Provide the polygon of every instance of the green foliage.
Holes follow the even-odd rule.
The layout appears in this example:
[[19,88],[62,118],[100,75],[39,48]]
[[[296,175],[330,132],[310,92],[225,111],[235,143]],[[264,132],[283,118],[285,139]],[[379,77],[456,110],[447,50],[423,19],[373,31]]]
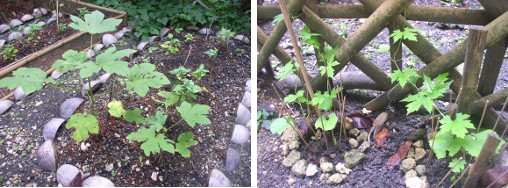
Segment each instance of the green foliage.
[[63,32],[63,30],[64,32],[67,27],[67,25],[62,23],[59,23],[58,26],[59,31]]
[[204,52],[206,54],[210,57],[215,59],[216,58],[218,53],[218,49],[214,48],[215,49],[209,49],[208,51]]
[[78,52],[74,50],[69,50],[62,54],[62,56],[63,60],[60,59],[54,62],[52,66],[54,68],[60,73],[65,73],[69,71],[74,70],[81,66],[86,60],[86,56],[87,56],[86,52]]
[[417,80],[416,79],[420,78],[420,77],[414,68],[409,67],[407,68],[406,68],[404,72],[398,69],[394,71],[389,75],[387,75],[391,78],[391,82],[393,83],[396,81],[398,81],[400,83],[401,87],[404,87],[408,82],[413,83]]
[[180,81],[175,82],[172,89],[179,97],[182,100],[180,101],[184,101],[188,100],[191,101],[196,98],[195,94],[200,92],[204,89],[203,88],[195,84],[193,81],[186,78],[185,78]]
[[128,121],[132,121],[138,123],[136,124],[144,123],[145,121],[144,117],[140,114],[144,111],[140,110],[142,109],[136,108],[133,110],[126,110],[123,115],[125,120]]
[[179,80],[180,80],[184,77],[182,76],[185,75],[191,72],[191,70],[186,68],[182,66],[179,67],[179,68],[171,70],[171,71],[168,72],[171,74],[176,75]]
[[89,132],[95,134],[97,134],[99,130],[99,126],[96,118],[92,115],[85,115],[81,113],[76,113],[71,116],[66,125],[66,129],[67,127],[69,129],[73,127],[76,129],[72,136],[72,137],[76,142],[80,142],[84,140],[88,135]]
[[126,80],[126,89],[133,89],[139,96],[144,97],[148,91],[150,87],[155,88],[159,88],[163,85],[170,84],[170,82],[165,75],[161,73],[156,71],[155,65],[147,63],[143,63],[138,65],[134,65],[130,70],[128,76],[128,80]]
[[282,14],[279,14],[275,16],[273,21],[272,21],[270,25],[272,26],[276,24],[281,21],[284,21],[284,18]]
[[262,127],[269,130],[271,126],[270,126],[272,123],[272,121],[268,120],[268,117],[274,113],[265,109],[261,110],[263,111],[258,110],[257,113],[257,119],[258,129],[260,125],[264,126]]
[[98,66],[108,73],[111,74],[115,74],[115,73],[119,75],[126,76],[134,71],[131,69],[129,74],[128,62],[124,61],[120,61],[119,59],[128,55],[132,54],[136,52],[136,50],[129,49],[119,50],[121,51],[116,51],[116,47],[110,47],[102,53],[97,56],[96,59]]
[[35,68],[29,68],[21,67],[12,73],[14,77],[7,77],[1,80],[0,81],[0,87],[8,87],[9,89],[13,89],[20,86],[25,93],[29,94],[35,91],[42,89],[44,82],[52,83],[56,83],[51,77],[47,77],[47,73],[41,69]]
[[335,127],[338,121],[338,118],[336,114],[334,113],[332,113],[328,115],[328,118],[327,118],[324,116],[319,117],[316,121],[315,123],[315,127],[318,128],[323,129],[324,126],[324,131],[326,131],[333,130]]
[[159,131],[164,128],[164,125],[167,119],[168,115],[163,115],[163,112],[159,111],[157,111],[155,115],[146,118],[146,123],[151,124],[150,129],[152,129],[158,132]]
[[382,44],[384,45],[380,45],[379,48],[374,52],[377,53],[384,53],[389,52],[390,48],[389,45],[388,45]]
[[182,118],[186,121],[189,126],[193,127],[197,124],[206,125],[210,124],[211,122],[205,115],[209,113],[210,107],[206,105],[202,105],[198,104],[191,105],[190,103],[183,101],[180,107],[177,107],[177,110],[180,114]]
[[338,62],[334,60],[335,54],[338,51],[339,47],[339,46],[334,47],[336,48],[329,47],[331,46],[326,46],[324,49],[325,53],[324,58],[325,56],[325,66],[321,66],[320,65],[319,70],[322,76],[326,75],[329,78],[333,78],[334,76],[334,71],[333,67],[340,64]]
[[303,44],[311,46],[314,46],[314,48],[318,48],[321,46],[318,36],[322,36],[320,34],[316,33],[312,33],[310,32],[310,28],[306,25],[298,32],[298,36],[299,34],[303,40],[304,39],[302,43]]
[[440,127],[440,132],[446,132],[451,131],[452,135],[456,136],[456,137],[464,139],[465,136],[468,132],[467,128],[473,129],[475,128],[473,124],[468,120],[465,119],[469,118],[469,115],[460,113],[457,113],[455,119],[456,120],[452,120],[450,116],[445,116],[442,120],[441,118],[440,122],[442,125]]
[[168,50],[164,53],[167,55],[171,53],[174,53],[178,51],[179,50],[178,47],[180,46],[180,42],[177,38],[173,38],[173,34],[169,33],[168,36],[169,40],[164,42],[160,46],[167,49]]
[[397,30],[393,31],[393,33],[388,37],[392,37],[394,40],[394,42],[396,42],[402,39],[402,40],[406,39],[412,41],[417,41],[417,40],[416,36],[419,31],[418,29],[410,28],[406,27],[405,29],[404,27],[404,31]]
[[407,109],[407,114],[417,111],[422,104],[429,113],[430,113],[434,104],[433,100],[443,96],[443,94],[450,85],[452,81],[446,82],[447,80],[448,73],[441,74],[432,82],[431,78],[425,75],[424,76],[424,81],[423,83],[426,89],[421,91],[414,95],[410,95],[402,100],[400,101],[411,102],[405,106],[409,109]]
[[[288,121],[284,118],[278,118],[273,120],[270,126],[270,130],[273,134],[274,133],[282,134],[284,130],[292,126],[287,122]],[[288,118],[290,117],[285,117]]]
[[299,90],[299,91],[295,93],[297,94],[291,94],[285,97],[284,99],[284,103],[289,103],[293,102],[298,99],[299,102],[303,103],[307,103],[308,101],[308,100],[304,95],[304,90]]
[[175,32],[179,34],[180,33],[182,33],[180,32],[184,29],[182,28],[177,28],[176,27]]
[[284,67],[280,68],[279,71],[279,72],[283,73],[281,75],[275,76],[276,79],[281,80],[285,79],[292,73],[296,72],[299,67],[299,65],[295,62],[289,61],[291,62],[286,63]]
[[104,20],[104,14],[99,11],[95,11],[90,14],[88,14],[84,15],[84,21],[78,17],[71,15],[71,20],[74,22],[69,24],[69,27],[78,30],[93,34],[107,32],[116,30],[116,28],[115,27],[119,25],[122,21],[121,19],[117,19],[111,18]]
[[311,105],[318,105],[321,110],[331,110],[333,103],[333,99],[336,98],[337,98],[338,91],[343,89],[341,88],[339,88],[339,90],[337,88],[333,88],[335,89],[332,89],[331,93],[325,92],[322,95],[320,91],[316,91],[314,98],[311,101]]
[[175,142],[165,137],[164,134],[160,134],[156,135],[156,133],[153,129],[141,128],[136,132],[134,132],[130,134],[126,137],[127,139],[136,141],[140,142],[144,142],[140,147],[144,152],[146,156],[150,156],[152,152],[154,154],[160,153],[161,149],[165,151],[167,151],[173,154],[175,153],[175,149],[173,145]]
[[198,142],[194,140],[193,141],[194,135],[192,132],[187,132],[179,135],[177,141],[179,142],[175,144],[177,152],[181,154],[184,158],[190,157],[190,150],[188,150],[188,147],[195,145],[197,145]]
[[235,33],[236,32],[234,32],[229,29],[227,29],[223,27],[219,32],[220,33],[216,36],[220,38],[220,43],[229,43],[231,41],[230,38],[234,37]]
[[109,110],[108,109],[109,114],[115,117],[121,117],[125,112],[121,101],[113,101],[109,103],[108,102],[108,106]]
[[17,52],[18,54],[18,49],[16,49],[12,44],[9,44],[5,45],[3,50],[0,54],[5,60],[14,60],[16,56]]
[[165,104],[165,107],[168,108],[170,106],[177,104],[180,100],[180,95],[174,92],[162,91],[161,90],[158,94],[158,95],[164,97],[166,99],[163,103],[161,100],[161,103]]
[[210,72],[206,69],[204,69],[204,65],[202,64],[201,64],[198,69],[195,70],[191,75],[197,79],[199,80],[203,77],[208,73]]
[[83,8],[77,8],[78,14],[79,12],[78,16],[81,18],[85,18],[83,17],[87,14],[88,14],[92,13],[85,7],[81,7]]
[[190,41],[194,39],[194,37],[191,33],[187,33],[185,36],[186,40],[184,41]]

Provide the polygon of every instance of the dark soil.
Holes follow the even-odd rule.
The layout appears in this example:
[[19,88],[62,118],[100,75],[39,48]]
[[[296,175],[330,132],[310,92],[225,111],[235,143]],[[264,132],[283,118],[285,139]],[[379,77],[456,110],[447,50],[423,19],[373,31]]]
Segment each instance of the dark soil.
[[[12,59],[7,60],[2,56],[0,56],[0,68],[3,68],[11,63],[40,50],[46,47],[56,43],[61,40],[78,32],[70,27],[66,27],[62,32],[57,26],[56,21],[50,24],[43,27],[42,30],[35,31],[34,35],[25,35],[20,39],[9,42],[6,46],[9,45],[13,45],[18,51],[15,56],[13,61]],[[59,22],[68,25],[71,21],[69,16],[65,15],[64,17],[59,20]],[[6,47],[5,47],[0,50],[2,50]]]
[[[100,134],[91,136],[82,143],[91,145],[86,151],[80,150],[80,145],[70,137],[74,131],[62,127],[58,133],[55,142],[58,153],[58,164],[71,164],[81,168],[86,175],[98,175],[108,178],[118,186],[207,186],[209,174],[213,168],[223,168],[228,147],[234,147],[230,141],[237,106],[243,96],[245,84],[250,76],[250,50],[249,45],[233,40],[229,46],[229,51],[212,36],[207,39],[194,33],[195,39],[185,43],[184,33],[174,35],[183,42],[177,53],[166,55],[159,45],[168,38],[149,46],[160,48],[152,53],[147,50],[139,52],[130,60],[130,66],[148,61],[157,66],[158,71],[165,74],[170,80],[171,84],[159,89],[151,89],[144,98],[130,91],[120,90],[112,96],[106,95],[95,100],[97,118],[100,125]],[[180,133],[192,131],[198,144],[189,148],[191,152],[191,158],[184,158],[179,154],[164,153],[146,157],[140,147],[141,143],[126,140],[126,136],[144,126],[128,122],[123,119],[108,116],[106,104],[113,98],[122,101],[125,109],[142,108],[144,117],[155,115],[157,110],[162,110],[169,116],[165,126],[169,127],[181,119],[174,106],[165,109],[163,105],[154,101],[164,99],[156,94],[161,90],[170,90],[177,78],[167,72],[180,66],[195,70],[202,64],[211,72],[200,80],[192,79],[199,85],[205,87],[206,91],[199,93],[195,102],[212,106],[208,117],[212,123],[208,125],[196,125],[193,129],[182,123],[168,131],[166,136],[175,141]],[[77,92],[57,90],[46,86],[42,90],[28,96],[28,98],[12,107],[5,115],[1,116],[1,130],[14,137],[10,142],[23,135],[27,145],[36,145],[32,150],[16,150],[11,154],[5,151],[13,146],[2,142],[0,164],[4,170],[0,171],[0,185],[7,186],[33,184],[40,186],[57,186],[54,173],[43,172],[37,165],[36,160],[38,146],[43,143],[42,128],[51,117],[59,117],[58,106],[67,98],[80,97],[82,92]],[[251,155],[250,150],[241,153],[241,162],[239,168],[231,172],[225,172],[234,186],[250,186],[250,163]],[[80,88],[81,86],[76,73],[66,73],[59,80],[61,86]],[[116,43],[118,49],[135,48],[137,41],[130,34]],[[99,95],[115,88],[120,84],[114,74],[105,85],[94,94]],[[212,48],[220,49],[216,60],[208,57],[204,52]],[[90,103],[88,99],[75,113],[90,113]],[[104,169],[109,164],[114,164],[114,170],[109,172]],[[153,172],[158,173],[158,180],[154,181],[151,177]],[[39,101],[44,101],[40,105],[34,106]],[[242,48],[245,52],[235,51]],[[250,142],[244,145],[250,148]],[[188,55],[188,63],[184,64]],[[94,75],[94,79],[100,75]],[[21,164],[23,168],[16,166]]]
[[[384,166],[389,157],[396,153],[397,149],[407,141],[411,132],[421,126],[425,126],[431,124],[424,122],[429,118],[429,114],[414,114],[406,115],[405,103],[393,103],[382,110],[373,112],[369,117],[375,117],[384,110],[389,113],[388,119],[390,131],[387,141],[382,148],[375,147],[373,140],[365,153],[367,157],[362,164],[352,169],[352,173],[348,175],[344,182],[332,187],[405,187],[404,180],[404,173],[397,167],[388,171]],[[268,130],[259,127],[258,136],[258,187],[327,187],[326,179],[320,180],[321,170],[313,177],[298,178],[292,173],[290,168],[285,167],[281,164],[284,157],[282,153],[280,135],[272,133]],[[409,21],[411,25],[425,33],[427,37],[442,54],[447,52],[461,42],[466,39],[468,26],[462,25]],[[316,141],[309,139],[309,143],[317,153],[313,156],[302,142],[298,151],[302,152],[302,158],[319,166],[319,158],[324,157],[335,165],[339,162],[344,162],[344,154],[352,148],[343,139],[340,152],[336,146],[329,147],[331,152],[337,156],[332,159],[327,153],[324,140]],[[390,63],[389,52],[375,53],[381,45],[388,45],[388,29],[385,29],[361,51],[368,58],[386,73],[390,73]],[[346,110],[350,113],[362,111],[362,105],[370,101],[383,92],[370,90],[351,90],[346,92]],[[258,104],[274,105],[282,108],[281,100],[275,94],[267,78],[259,76],[258,81]],[[432,163],[428,166],[426,175],[431,187],[435,187],[448,171],[448,163],[446,159],[437,160],[434,155]],[[349,36],[362,24],[364,19],[324,19],[339,34]],[[505,58],[496,86],[495,92],[505,88],[508,84],[507,58]],[[312,76],[318,73],[314,55],[304,55],[304,59],[308,71]],[[404,46],[403,61],[405,68],[414,58],[417,69],[425,65],[407,50]],[[294,53],[289,36],[285,35],[279,44],[292,56]],[[477,2],[465,0],[453,7],[478,9],[481,5]],[[423,1],[417,0],[411,5],[424,6],[451,6],[441,4],[440,1]],[[260,26],[266,33],[270,33],[273,28],[270,24],[271,20],[261,22]],[[360,2],[347,0],[331,0],[330,4],[357,4]],[[294,90],[279,82],[278,86],[287,94]],[[303,23],[298,20],[293,24],[296,33],[303,27]],[[425,139],[426,157],[419,164],[426,164],[429,148]],[[448,108],[449,103],[445,101],[437,101],[438,106]],[[451,183],[448,177],[441,186],[449,187]],[[356,67],[350,66],[344,71],[359,71]],[[273,66],[278,60],[273,55],[270,60]],[[299,109],[298,104],[293,104],[293,112]],[[288,179],[295,179],[295,184],[288,184]],[[462,66],[458,66],[459,72],[462,72]],[[439,29],[446,25],[449,29]],[[265,1],[265,5],[274,3]],[[508,116],[504,114],[503,118],[507,120]],[[337,130],[334,135],[338,138]],[[431,132],[427,128],[427,133]],[[333,143],[330,139],[328,143]]]
[[1,1],[0,2],[0,24],[8,24],[10,20],[15,19],[20,19],[23,15],[28,14],[32,14],[35,7],[33,2],[29,0],[3,0]]

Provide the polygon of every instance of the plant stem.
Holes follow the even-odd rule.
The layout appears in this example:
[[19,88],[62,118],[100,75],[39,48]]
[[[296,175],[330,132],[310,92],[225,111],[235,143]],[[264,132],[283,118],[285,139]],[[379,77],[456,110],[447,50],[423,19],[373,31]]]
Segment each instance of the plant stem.
[[461,156],[454,165],[443,178],[436,187],[439,187],[443,182],[450,174],[452,171],[460,161],[464,160],[463,159]]
[[168,130],[179,124],[183,119],[184,118],[181,119],[177,122],[171,126],[166,130]]
[[94,100],[92,88],[91,83],[91,77],[89,77],[88,80],[88,87],[89,85],[88,93],[90,97],[91,101],[92,109],[92,115],[96,116],[95,115],[94,106]]
[[466,169],[464,169],[463,173],[459,176],[460,177],[456,179],[450,187],[455,187],[453,186],[461,180],[459,179],[463,179],[462,178],[466,173],[470,167],[472,165],[467,165]]
[[485,113],[487,109],[489,101],[488,99],[485,104],[484,109],[482,113],[481,119],[478,126],[477,130],[477,134],[478,133],[481,127],[482,123],[484,119]]

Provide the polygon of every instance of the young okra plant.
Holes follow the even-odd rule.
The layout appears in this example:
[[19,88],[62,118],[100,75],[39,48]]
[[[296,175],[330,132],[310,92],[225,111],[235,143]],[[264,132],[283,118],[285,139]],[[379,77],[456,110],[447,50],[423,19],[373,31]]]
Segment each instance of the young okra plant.
[[180,42],[177,38],[173,38],[173,34],[169,33],[168,32],[168,36],[169,40],[164,42],[164,43],[160,45],[163,49],[164,48],[168,50],[164,53],[167,55],[171,53],[174,53],[178,51],[179,50],[178,47],[180,46]]
[[230,42],[231,42],[231,38],[234,37],[235,34],[236,33],[230,30],[231,29],[221,28],[221,30],[217,36],[220,40],[218,41],[221,43],[225,43],[227,48],[227,52],[228,51],[228,47]]
[[16,56],[17,52],[18,54],[18,49],[17,49],[11,44],[7,44],[9,45],[5,45],[4,48],[0,54],[5,60],[14,60]]
[[218,58],[217,57],[218,51],[219,50],[215,48],[213,49],[208,49],[210,50],[203,52],[206,54],[210,57],[214,59]]
[[194,38],[194,36],[190,33],[186,34],[184,37],[186,38],[185,41],[192,41]]

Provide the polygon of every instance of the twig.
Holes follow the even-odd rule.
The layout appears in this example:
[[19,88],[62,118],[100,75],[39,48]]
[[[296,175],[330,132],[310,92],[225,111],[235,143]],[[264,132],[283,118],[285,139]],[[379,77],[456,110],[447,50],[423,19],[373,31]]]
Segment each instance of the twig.
[[504,112],[504,110],[508,101],[508,97],[507,97],[500,113],[499,114],[494,126],[492,130],[495,131],[496,128],[503,112]]
[[206,33],[205,41],[206,40],[207,40],[212,26],[214,21],[214,20],[213,18],[208,29]]
[[437,135],[437,130],[440,119],[440,117],[438,117],[438,119],[436,123],[435,129],[431,130],[431,134],[433,135],[433,139],[430,152],[429,155],[426,165],[426,167],[431,163],[432,159],[433,151],[433,147],[435,142],[435,138]]
[[453,116],[454,118],[454,111],[455,111],[458,100],[460,98],[463,88],[460,88],[459,92],[457,96],[457,99],[455,101],[450,114],[451,118]]
[[482,115],[477,129],[477,133],[478,133],[481,127],[485,114],[485,112],[486,112],[489,101],[488,99],[485,104],[484,109],[482,113]]
[[190,46],[189,52],[183,65],[184,67],[190,55],[192,50],[192,46]]
[[193,3],[194,6],[197,1],[199,4],[200,4],[209,11],[210,11],[210,8],[209,8],[203,3],[199,0],[195,0]]
[[491,188],[495,183],[508,174],[508,171],[505,171],[503,174],[498,177],[492,182],[487,186],[487,188]]
[[460,177],[456,179],[450,187],[451,188],[461,180],[464,175],[465,175],[469,168],[470,168],[471,164],[467,165],[466,169],[464,169],[463,173],[459,176]]
[[454,165],[443,178],[436,187],[436,188],[440,186],[445,179],[449,176],[452,171],[460,161],[464,160],[463,159],[461,156]]

